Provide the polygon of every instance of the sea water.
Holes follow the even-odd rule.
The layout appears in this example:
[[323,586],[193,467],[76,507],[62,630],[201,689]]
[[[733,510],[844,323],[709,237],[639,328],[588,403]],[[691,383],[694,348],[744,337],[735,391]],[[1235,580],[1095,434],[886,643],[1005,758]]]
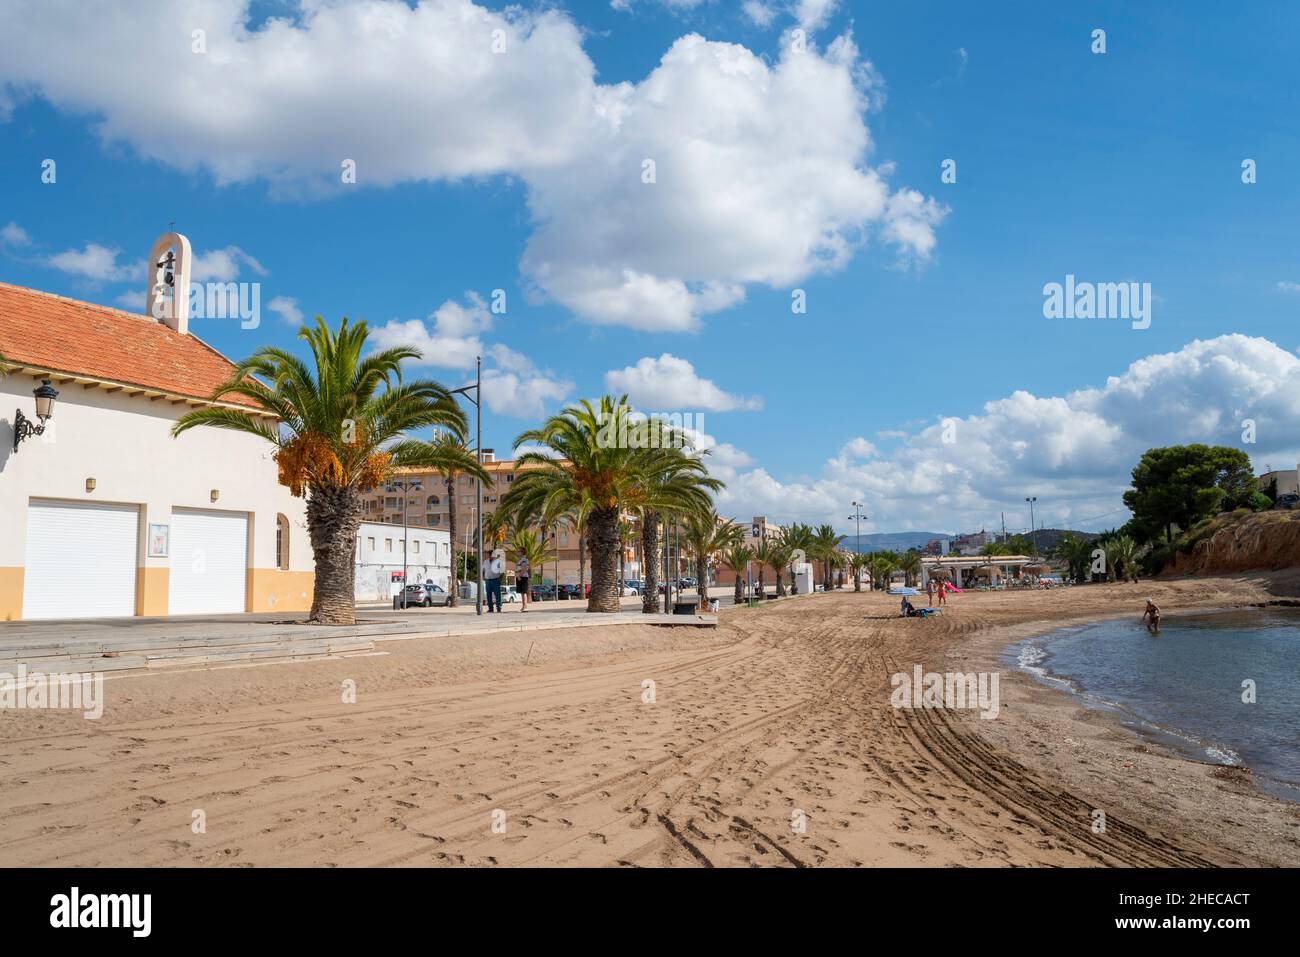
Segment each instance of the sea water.
[[[1165,613],[1159,636],[1149,634],[1141,621],[1140,601],[1132,617],[1061,629],[1010,646],[1005,660],[1043,682],[1075,693],[1085,704],[1118,712],[1124,722],[1139,732],[1205,762],[1250,767],[1260,788],[1288,800],[1300,801],[1300,609],[1278,608],[1182,615]],[[1248,703],[1250,687],[1253,682],[1254,703]]]

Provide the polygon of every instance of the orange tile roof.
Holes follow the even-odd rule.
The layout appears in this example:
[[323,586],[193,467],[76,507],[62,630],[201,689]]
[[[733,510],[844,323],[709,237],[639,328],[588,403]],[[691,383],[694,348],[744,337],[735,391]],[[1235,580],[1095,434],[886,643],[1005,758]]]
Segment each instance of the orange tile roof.
[[[0,353],[10,363],[146,388],[181,396],[208,399],[217,386],[227,381],[235,367],[228,359],[192,335],[181,335],[156,319],[0,282]],[[239,396],[229,396],[221,401],[251,406],[257,403]]]

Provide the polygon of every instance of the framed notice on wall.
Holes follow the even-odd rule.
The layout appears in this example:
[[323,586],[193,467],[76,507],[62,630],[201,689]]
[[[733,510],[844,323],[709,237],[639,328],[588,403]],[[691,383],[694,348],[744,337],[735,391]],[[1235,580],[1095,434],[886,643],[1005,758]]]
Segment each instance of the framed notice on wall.
[[169,556],[169,526],[165,524],[149,524],[148,557],[153,558],[164,558]]

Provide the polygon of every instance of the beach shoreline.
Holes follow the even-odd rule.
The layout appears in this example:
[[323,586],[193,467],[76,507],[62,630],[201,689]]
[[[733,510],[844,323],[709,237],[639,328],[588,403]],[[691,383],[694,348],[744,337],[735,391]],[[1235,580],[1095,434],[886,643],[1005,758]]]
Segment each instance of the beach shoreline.
[[[142,866],[1147,866],[1292,865],[1300,862],[1300,811],[1256,791],[1244,778],[1136,743],[1133,733],[1002,663],[998,655],[1013,641],[1070,624],[1129,614],[1147,593],[1172,610],[1243,606],[1298,593],[1284,576],[1237,577],[960,595],[935,619],[902,619],[888,594],[843,592],[723,611],[717,630],[626,626],[380,643],[376,654],[282,665],[156,673],[111,679],[104,718],[90,723],[63,712],[14,712],[0,723],[0,865],[105,865],[128,860]],[[1003,672],[1000,714],[988,721],[969,711],[897,708],[891,702],[891,676],[916,669]],[[191,831],[193,812],[204,811],[206,832]],[[1106,813],[1106,832],[1094,832],[1095,811]]]
[[[1125,611],[1072,615],[1066,620],[1020,622],[991,630],[972,647],[953,648],[953,659],[964,668],[1001,670],[1004,707],[1011,703],[1006,722],[975,722],[975,728],[995,746],[1014,752],[1020,760],[1065,785],[1108,794],[1098,809],[1136,819],[1152,829],[1168,829],[1170,820],[1177,822],[1176,832],[1212,844],[1231,834],[1231,844],[1245,852],[1250,864],[1300,866],[1300,804],[1266,792],[1248,768],[1199,759],[1131,725],[1132,717],[1119,708],[1084,700],[1079,691],[1068,687],[1068,676],[1051,675],[1052,681],[1039,680],[1018,666],[1006,668],[1012,651],[1025,642],[1060,630],[1137,616],[1131,608]],[[1206,605],[1193,600],[1181,607],[1174,617],[1296,604],[1292,597],[1300,593],[1295,574],[1241,574],[1222,578],[1240,583],[1233,601],[1217,597]],[[1109,589],[1131,591],[1137,608],[1146,592],[1129,584],[1083,586],[1079,589]],[[1167,580],[1145,583],[1164,605]]]

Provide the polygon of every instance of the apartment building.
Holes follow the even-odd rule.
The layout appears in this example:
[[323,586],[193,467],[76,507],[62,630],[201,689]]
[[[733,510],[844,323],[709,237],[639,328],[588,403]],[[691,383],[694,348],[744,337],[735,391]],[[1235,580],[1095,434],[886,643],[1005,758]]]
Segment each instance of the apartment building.
[[[431,470],[403,469],[385,486],[370,490],[363,495],[363,520],[367,522],[450,531],[451,509],[454,501],[456,520],[456,546],[459,551],[471,552],[477,549],[475,531],[478,526],[478,482],[469,475],[456,475],[449,485],[446,475]],[[551,542],[550,551],[557,557],[540,570],[534,570],[533,583],[578,584],[580,565],[579,533],[570,525],[562,522],[544,530]],[[520,466],[515,460],[498,460],[493,449],[484,448],[481,461],[491,480],[482,489],[483,517],[492,515],[519,475],[530,466]],[[624,568],[627,578],[639,577],[638,549],[631,543],[624,554]],[[586,560],[585,579],[590,582],[591,569],[589,555]],[[513,569],[508,569],[507,581],[513,578]]]
[[1257,484],[1260,491],[1267,491],[1270,487],[1274,487],[1274,495],[1279,496],[1289,494],[1300,494],[1300,465],[1296,469],[1267,471],[1257,477]]
[[952,549],[962,556],[975,556],[980,554],[984,546],[995,543],[996,536],[983,529],[978,533],[959,535],[952,540]]

